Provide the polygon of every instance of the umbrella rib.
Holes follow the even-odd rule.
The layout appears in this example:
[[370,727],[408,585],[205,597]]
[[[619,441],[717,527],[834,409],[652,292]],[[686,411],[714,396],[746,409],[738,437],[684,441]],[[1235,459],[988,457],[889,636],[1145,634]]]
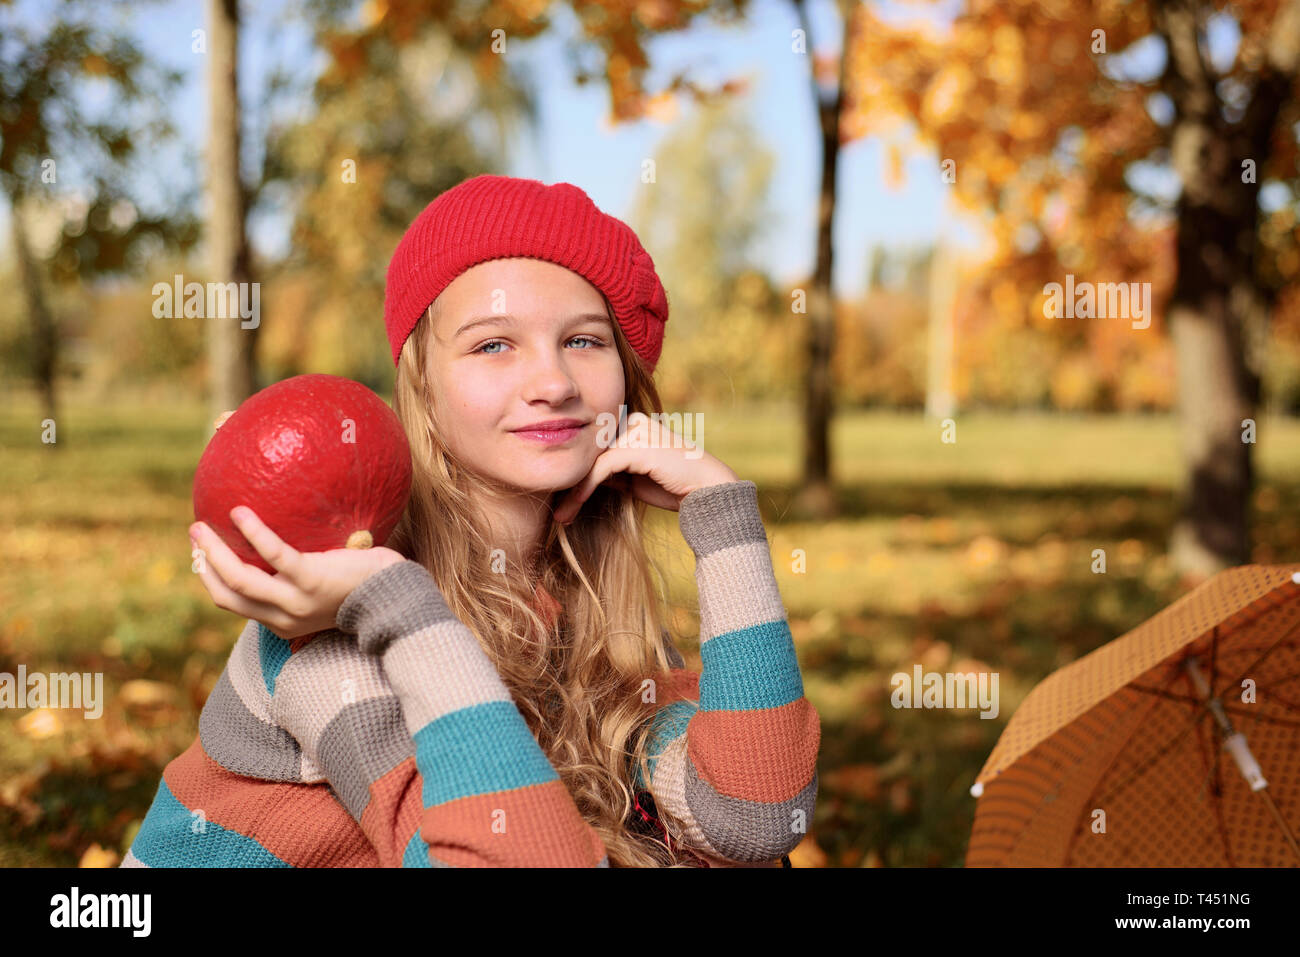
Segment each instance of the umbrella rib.
[[1132,781],[1148,770],[1150,766],[1160,759],[1169,751],[1190,731],[1196,727],[1197,716],[1195,716],[1189,722],[1187,727],[1170,738],[1166,744],[1141,763],[1133,767],[1127,777],[1113,783],[1107,790],[1112,792],[1121,787],[1125,787]]
[[[1232,685],[1237,685],[1270,654],[1281,644],[1296,635],[1300,633],[1300,619],[1295,625],[1263,650],[1258,658],[1254,661],[1239,675],[1235,681],[1228,683]],[[1218,626],[1215,625],[1215,636],[1217,640]],[[1213,681],[1211,681],[1211,690],[1213,694]],[[1213,642],[1211,646],[1212,652],[1215,646]]]
[[[1111,787],[1125,786],[1146,771],[1150,765],[1161,758],[1179,742],[1182,738],[1209,710],[1208,700],[1200,703],[1189,719],[1187,727],[1169,739],[1167,743],[1142,763],[1135,766],[1129,776]],[[1300,631],[1300,620],[1297,624],[1266,648],[1260,655],[1232,684],[1238,683],[1282,643]],[[1211,646],[1211,652],[1213,655],[1219,632],[1218,625],[1214,625]],[[1169,685],[1177,680],[1178,672],[1170,670]],[[1138,689],[1145,691],[1156,691],[1156,689]],[[1257,715],[1256,720],[1262,720]],[[1156,693],[1172,694],[1167,692]]]
[[[1203,764],[1207,766],[1206,787],[1213,781],[1213,804],[1217,829],[1222,845],[1224,855],[1229,867],[1235,867],[1223,812],[1222,795],[1223,791],[1221,775],[1222,769],[1219,751],[1214,751],[1212,760],[1206,752],[1206,745],[1200,730],[1203,725],[1197,725],[1196,741]],[[1211,744],[1214,738],[1212,728],[1210,732]]]
[[[1229,706],[1225,704],[1223,709],[1234,715],[1268,723],[1292,727],[1300,727],[1300,720],[1290,720],[1278,717],[1258,714],[1249,710],[1236,705]],[[1201,699],[1191,695],[1167,691],[1160,689],[1133,684],[1128,686],[1137,691],[1173,700],[1194,703],[1200,703]],[[1279,699],[1279,704],[1288,710],[1295,711],[1300,711],[1296,705]]]

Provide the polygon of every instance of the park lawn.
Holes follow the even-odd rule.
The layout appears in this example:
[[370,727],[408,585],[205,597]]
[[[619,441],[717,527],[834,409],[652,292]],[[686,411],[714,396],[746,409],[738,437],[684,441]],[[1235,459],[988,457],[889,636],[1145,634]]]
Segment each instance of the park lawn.
[[[833,449],[844,512],[825,524],[789,521],[789,503],[798,473],[798,412],[794,409],[704,409],[703,446],[757,486],[807,694],[822,719],[818,808],[796,865],[961,865],[973,815],[969,786],[1016,706],[1042,677],[1138,624],[1183,593],[1163,554],[1180,476],[1176,423],[1167,417],[1087,417],[977,413],[956,416],[956,442],[941,442],[940,424],[912,414],[856,411],[837,416]],[[206,409],[192,402],[111,406],[70,403],[60,417],[57,449],[42,445],[36,404],[20,397],[0,413],[6,495],[0,502],[0,544],[8,560],[0,568],[0,672],[102,671],[107,705],[97,721],[73,711],[0,711],[0,865],[70,865],[119,861],[154,795],[163,765],[193,741],[202,705],[242,624],[213,605],[189,566],[190,481],[209,426]],[[1263,420],[1258,428],[1257,562],[1300,562],[1300,422]],[[890,706],[890,676],[917,663],[929,670],[991,670],[1000,676],[999,713],[898,710]],[[699,667],[692,560],[669,512],[652,510],[652,547],[668,571],[679,645],[692,667]],[[1090,570],[1098,547],[1106,552],[1106,574]]]

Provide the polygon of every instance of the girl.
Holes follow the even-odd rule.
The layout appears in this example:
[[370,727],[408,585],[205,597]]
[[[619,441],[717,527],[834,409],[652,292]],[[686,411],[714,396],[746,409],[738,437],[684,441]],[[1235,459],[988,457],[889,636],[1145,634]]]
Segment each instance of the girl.
[[[243,563],[201,523],[190,528],[202,579],[217,605],[250,619],[201,715],[198,740],[171,764],[123,866],[772,866],[798,844],[810,823],[816,796],[820,719],[805,695],[757,504],[756,487],[646,414],[663,411],[652,379],[669,307],[651,260],[626,224],[601,212],[577,186],[479,175],[437,197],[407,230],[388,267],[385,321],[397,370],[393,405],[411,444],[414,474],[410,505],[387,548],[297,554],[245,508],[231,515],[276,576]],[[642,525],[648,505],[679,511],[678,525],[696,557],[702,672],[689,673],[666,631],[663,579],[644,551]]]

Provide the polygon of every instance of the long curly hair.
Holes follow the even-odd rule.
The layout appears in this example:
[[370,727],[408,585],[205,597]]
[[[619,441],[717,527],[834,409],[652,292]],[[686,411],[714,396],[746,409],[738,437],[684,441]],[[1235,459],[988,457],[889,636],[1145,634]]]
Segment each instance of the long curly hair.
[[[612,867],[701,866],[691,850],[678,847],[686,825],[661,806],[655,809],[672,841],[668,843],[646,825],[635,803],[634,767],[649,781],[646,748],[653,716],[669,685],[669,614],[664,570],[647,554],[644,521],[648,504],[602,483],[567,527],[551,520],[543,542],[529,567],[519,567],[492,547],[480,501],[498,486],[460,462],[439,438],[446,434],[427,374],[430,338],[441,307],[436,299],[417,323],[399,357],[393,407],[406,432],[412,452],[413,478],[409,505],[387,545],[428,569],[455,616],[472,632],[495,665],[526,722],[586,820],[602,839]],[[627,412],[663,412],[658,392],[605,302],[625,375]],[[558,604],[558,616],[538,614],[538,586]]]

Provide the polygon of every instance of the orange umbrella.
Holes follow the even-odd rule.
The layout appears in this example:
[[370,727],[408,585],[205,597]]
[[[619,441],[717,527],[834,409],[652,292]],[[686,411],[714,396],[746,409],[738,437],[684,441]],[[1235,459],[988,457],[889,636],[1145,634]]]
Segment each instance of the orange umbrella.
[[1239,867],[1300,865],[1300,604],[1300,564],[1238,566],[1219,573],[1136,628],[1047,677],[1031,691],[1006,726],[971,790],[978,799],[966,866],[1130,866]]

